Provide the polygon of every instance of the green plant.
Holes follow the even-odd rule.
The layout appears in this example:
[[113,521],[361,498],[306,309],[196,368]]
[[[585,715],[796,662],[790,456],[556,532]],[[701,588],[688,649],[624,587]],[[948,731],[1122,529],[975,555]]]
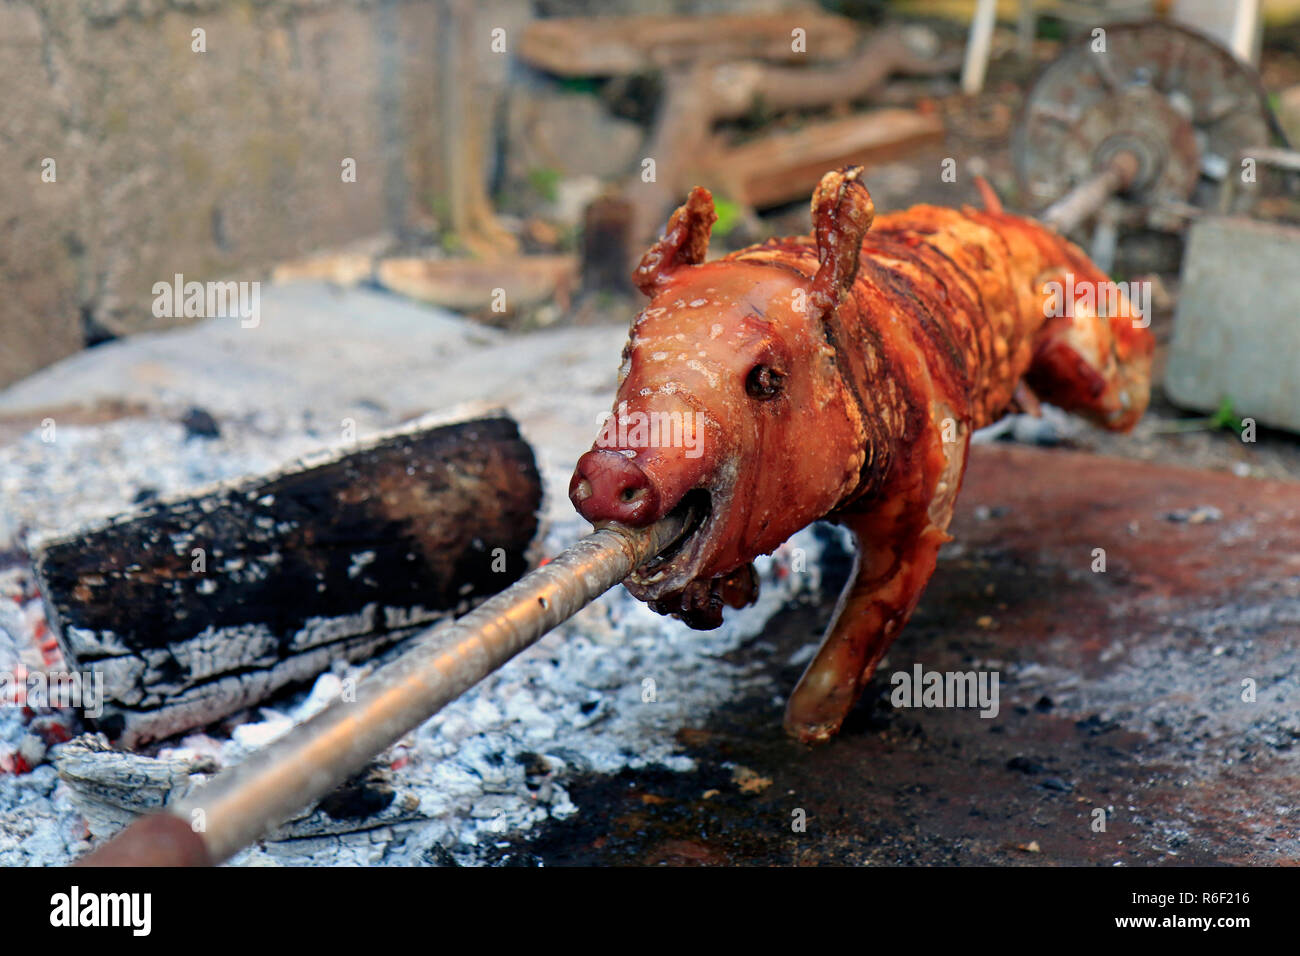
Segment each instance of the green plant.
[[741,208],[739,204],[725,198],[715,196],[714,203],[717,220],[713,227],[712,233],[720,237],[725,237],[738,225],[741,215]]
[[430,212],[439,224],[444,224],[450,221],[451,207],[448,198],[431,189],[428,194],[427,202]]
[[1208,417],[1176,421],[1157,429],[1157,432],[1170,434],[1203,431],[1231,430],[1241,436],[1246,426],[1241,417],[1237,415],[1230,397],[1224,397],[1216,411]]
[[561,177],[560,171],[550,167],[535,167],[528,171],[527,176],[530,186],[545,202],[554,203],[558,196],[558,188]]
[[1061,41],[1065,39],[1064,22],[1056,17],[1050,15],[1038,17],[1036,35],[1038,39]]
[[558,82],[560,89],[567,93],[576,94],[595,95],[599,93],[601,84],[598,80],[586,77],[562,77]]
[[1240,416],[1235,413],[1232,401],[1229,397],[1225,397],[1214,414],[1207,420],[1212,430],[1226,429],[1234,430],[1239,436],[1243,431],[1245,426]]

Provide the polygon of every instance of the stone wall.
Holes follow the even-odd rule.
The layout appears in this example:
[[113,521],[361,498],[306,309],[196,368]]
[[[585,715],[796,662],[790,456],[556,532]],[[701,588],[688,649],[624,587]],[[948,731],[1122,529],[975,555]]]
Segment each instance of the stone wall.
[[[152,286],[181,272],[188,280],[257,279],[278,259],[431,222],[438,192],[437,48],[444,4],[430,0],[0,0],[0,387],[99,338],[169,325],[151,314]],[[356,182],[342,181],[343,158],[356,160]],[[194,30],[202,30],[205,52],[198,52]]]

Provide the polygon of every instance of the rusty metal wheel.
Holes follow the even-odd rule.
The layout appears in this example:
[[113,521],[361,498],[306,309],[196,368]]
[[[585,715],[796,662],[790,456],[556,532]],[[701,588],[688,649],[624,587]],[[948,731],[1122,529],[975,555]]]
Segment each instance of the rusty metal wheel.
[[1102,168],[1121,150],[1137,156],[1140,166],[1134,182],[1121,194],[1127,223],[1177,232],[1185,221],[1188,207],[1211,208],[1238,150],[1286,142],[1255,71],[1212,40],[1187,28],[1160,21],[1104,26],[1104,35],[1092,35],[1070,46],[1043,71],[1030,92],[1012,143],[1014,165],[1028,206],[1043,209]]

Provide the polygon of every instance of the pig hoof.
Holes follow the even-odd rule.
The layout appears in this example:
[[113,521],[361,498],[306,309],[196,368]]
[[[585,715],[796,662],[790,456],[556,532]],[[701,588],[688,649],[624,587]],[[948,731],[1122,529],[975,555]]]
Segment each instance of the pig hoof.
[[814,723],[801,722],[787,715],[784,725],[785,733],[805,746],[817,746],[826,744],[838,733],[841,723],[840,721]]

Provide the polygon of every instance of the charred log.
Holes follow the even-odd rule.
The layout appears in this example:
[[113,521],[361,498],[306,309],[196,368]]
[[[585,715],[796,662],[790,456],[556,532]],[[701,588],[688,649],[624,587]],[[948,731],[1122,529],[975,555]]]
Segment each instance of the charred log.
[[445,616],[455,615],[513,582],[526,570],[525,552],[536,530],[541,488],[532,453],[511,419],[501,416],[394,433],[364,446],[301,463],[276,475],[228,485],[182,500],[153,503],[139,512],[42,544],[33,557],[50,624],[70,667],[103,676],[104,709],[96,726],[127,747],[208,723],[250,705],[288,684],[308,680],[339,659],[360,660]]

